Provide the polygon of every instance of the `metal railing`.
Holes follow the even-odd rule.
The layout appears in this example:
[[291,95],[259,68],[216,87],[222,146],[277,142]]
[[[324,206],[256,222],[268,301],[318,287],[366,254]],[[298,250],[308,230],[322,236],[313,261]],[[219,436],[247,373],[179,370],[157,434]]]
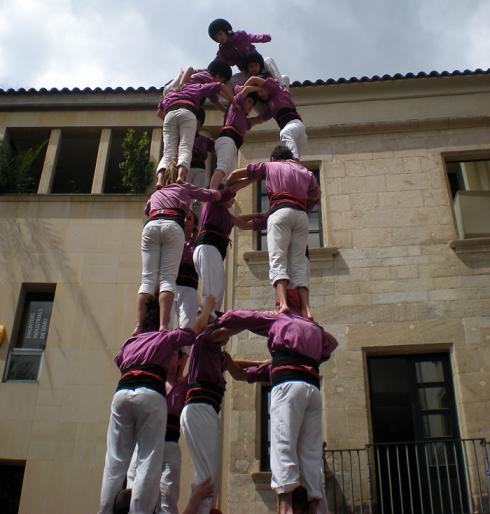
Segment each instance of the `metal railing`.
[[324,463],[325,487],[330,514],[479,514],[490,513],[490,479],[489,446],[485,439],[456,439],[376,444],[368,445],[364,448],[329,450],[324,446]]

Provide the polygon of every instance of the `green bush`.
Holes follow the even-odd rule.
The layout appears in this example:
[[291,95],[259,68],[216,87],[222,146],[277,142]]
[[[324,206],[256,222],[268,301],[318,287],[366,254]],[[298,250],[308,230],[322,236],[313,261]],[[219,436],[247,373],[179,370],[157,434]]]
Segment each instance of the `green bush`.
[[32,169],[33,163],[47,144],[47,141],[43,142],[37,146],[29,148],[21,152],[14,152],[9,143],[3,140],[0,143],[0,194],[11,193],[15,193],[19,194],[36,192],[37,185],[32,175]]
[[148,186],[151,180],[154,175],[155,163],[149,159],[149,149],[150,143],[148,134],[145,131],[138,140],[135,129],[128,129],[122,144],[123,154],[123,161],[118,164],[121,171],[121,181],[124,191],[128,193],[139,194],[145,193]]

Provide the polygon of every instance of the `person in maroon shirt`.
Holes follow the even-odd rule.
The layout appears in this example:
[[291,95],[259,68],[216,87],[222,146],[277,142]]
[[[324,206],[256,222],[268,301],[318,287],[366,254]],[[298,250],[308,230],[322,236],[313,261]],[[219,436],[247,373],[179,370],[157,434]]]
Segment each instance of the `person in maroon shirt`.
[[238,150],[242,145],[247,132],[255,125],[263,122],[262,116],[247,117],[252,110],[258,98],[254,90],[258,88],[237,86],[237,93],[234,97],[235,105],[230,105],[225,114],[224,123],[220,130],[219,135],[215,142],[215,149],[217,162],[215,170],[211,178],[210,185],[210,189],[217,189],[222,182],[236,166]]
[[[160,329],[169,328],[170,314],[176,287],[176,279],[184,245],[184,222],[186,213],[189,209],[191,200],[211,201],[221,199],[223,193],[213,190],[200,188],[189,183],[176,183],[176,169],[172,162],[164,174],[164,187],[153,192],[145,207],[145,213],[148,217],[142,231],[141,240],[141,249],[142,263],[141,282],[138,292],[136,303],[136,324],[133,335],[140,333],[149,298],[153,296],[158,287],[160,311]],[[233,195],[229,194],[228,199]]]
[[215,140],[199,132],[205,121],[205,112],[202,107],[196,112],[197,126],[192,153],[192,158],[188,175],[187,180],[191,183],[200,187],[206,187],[209,182],[208,174],[206,168],[206,163],[209,153],[214,152],[215,146]]
[[271,41],[271,36],[267,34],[250,34],[242,30],[233,31],[231,24],[226,19],[216,19],[209,24],[208,33],[211,38],[219,44],[219,48],[216,57],[226,62],[231,66],[236,66],[242,71],[244,68],[243,57],[249,52],[255,50],[253,43],[266,43]]
[[272,150],[270,162],[262,162],[252,163],[231,173],[227,182],[227,186],[237,190],[255,181],[264,179],[270,203],[267,220],[267,240],[269,256],[269,278],[276,291],[280,312],[286,312],[289,308],[287,298],[287,286],[297,288],[302,302],[302,316],[313,318],[309,303],[309,267],[306,252],[308,240],[308,213],[320,199],[320,188],[313,173],[294,160],[291,151],[284,146],[279,145]]
[[228,210],[233,204],[234,198],[226,197],[218,202],[205,204],[201,211],[198,235],[193,257],[195,267],[202,285],[202,297],[203,301],[210,293],[216,299],[215,310],[220,310],[224,295],[225,287],[225,276],[224,261],[230,241],[231,230],[236,226],[243,230],[256,230],[258,214],[234,215]]
[[281,84],[275,79],[271,77],[265,79],[258,76],[252,76],[243,85],[260,88],[257,91],[261,101],[267,103],[267,109],[260,111],[265,121],[273,117],[280,129],[279,138],[281,143],[290,149],[295,159],[300,159],[306,147],[307,141],[306,129],[292,97],[287,87]]
[[[308,494],[309,512],[316,512],[323,497],[322,470],[322,406],[319,367],[321,363],[329,359],[338,344],[335,338],[315,322],[293,313],[281,313],[234,309],[228,311],[218,318],[214,325],[216,331],[212,334],[216,337],[221,329],[229,335],[248,330],[258,335],[267,337],[267,346],[272,358],[270,366],[270,378],[272,383],[270,413],[271,438],[270,457],[272,475],[270,484],[278,496],[278,514],[292,514],[292,492],[300,486],[304,486]],[[262,380],[269,376],[263,365],[260,370],[255,370]]]
[[163,116],[163,141],[164,145],[163,154],[157,168],[157,185],[161,185],[161,176],[172,160],[177,158],[178,174],[178,181],[185,181],[190,167],[192,156],[192,149],[197,125],[196,112],[205,98],[220,94],[231,103],[236,103],[230,91],[223,83],[231,78],[231,67],[223,61],[213,63],[213,67],[209,66],[213,81],[204,83],[195,82],[191,80],[185,83],[176,91],[170,91],[159,101],[158,108]]
[[173,359],[177,358],[177,350],[195,343],[197,335],[201,333],[207,325],[209,314],[214,305],[214,299],[209,297],[192,328],[169,331],[147,332],[133,336],[124,342],[114,360],[121,372],[121,376],[112,403],[107,435],[107,449],[102,483],[99,514],[112,514],[115,497],[122,488],[136,443],[138,447],[136,476],[133,486],[131,504],[131,512],[152,512],[158,501],[160,476],[165,442],[165,429],[167,420],[166,387],[166,376],[167,368]]

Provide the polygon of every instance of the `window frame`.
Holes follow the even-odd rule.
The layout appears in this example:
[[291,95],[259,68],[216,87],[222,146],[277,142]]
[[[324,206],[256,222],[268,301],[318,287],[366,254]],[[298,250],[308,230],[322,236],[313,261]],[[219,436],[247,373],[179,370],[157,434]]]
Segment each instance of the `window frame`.
[[[462,152],[447,152],[441,154],[448,195],[448,200],[450,204],[456,236],[458,241],[476,241],[490,238],[490,222],[488,225],[488,232],[479,234],[468,232],[468,226],[474,229],[481,228],[474,225],[471,221],[474,216],[469,215],[466,219],[464,213],[468,214],[468,200],[464,201],[464,196],[456,206],[456,196],[459,191],[466,193],[485,194],[490,195],[490,187],[487,189],[470,189],[462,188],[464,181],[462,164],[467,163],[486,162],[490,163],[490,150],[473,150]],[[455,169],[455,165],[458,165],[458,170]]]
[[262,385],[260,391],[260,472],[271,472],[270,463],[270,398],[272,387],[271,385]]
[[[43,358],[49,335],[49,328],[51,324],[55,297],[56,284],[24,284],[21,289],[17,306],[12,341],[8,352],[3,375],[2,382],[20,382],[35,383],[39,381],[39,375],[42,368]],[[30,310],[30,303],[36,301],[51,302],[51,310],[48,317],[46,315],[47,323],[46,332],[42,341],[42,345],[38,347],[27,347],[23,345],[26,327]],[[31,356],[38,357],[38,364],[35,378],[15,378],[9,377],[12,370],[12,364],[17,356]]]

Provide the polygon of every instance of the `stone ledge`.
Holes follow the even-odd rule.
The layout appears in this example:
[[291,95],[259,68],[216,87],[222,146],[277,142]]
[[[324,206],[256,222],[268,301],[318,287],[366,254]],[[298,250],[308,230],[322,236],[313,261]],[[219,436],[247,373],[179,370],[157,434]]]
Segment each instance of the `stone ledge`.
[[490,237],[483,237],[479,238],[460,239],[452,240],[449,243],[450,248],[459,253],[472,253],[481,252],[483,253],[490,252]]
[[267,472],[263,471],[261,472],[252,472],[250,475],[253,481],[258,489],[270,489],[271,476],[271,472]]
[[[339,248],[331,246],[333,247],[328,247],[309,249],[310,262],[327,261],[332,260],[339,252]],[[243,253],[243,257],[246,262],[250,265],[260,265],[268,263],[268,251],[249,251]]]

